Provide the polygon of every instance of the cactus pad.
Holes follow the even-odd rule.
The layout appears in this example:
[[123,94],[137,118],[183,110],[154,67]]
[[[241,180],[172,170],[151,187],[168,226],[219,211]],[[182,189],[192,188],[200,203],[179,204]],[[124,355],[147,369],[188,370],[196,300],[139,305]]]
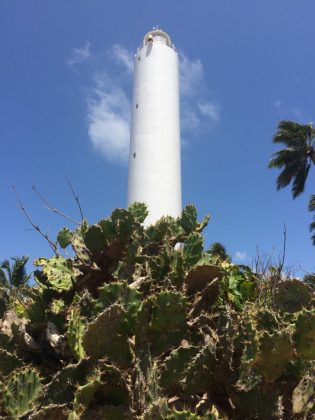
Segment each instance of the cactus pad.
[[272,333],[276,331],[278,327],[279,323],[276,317],[275,313],[267,309],[259,309],[261,310],[257,311],[256,316],[257,329],[263,331],[267,331],[270,333]]
[[40,379],[35,369],[24,369],[13,374],[8,378],[6,386],[2,387],[1,392],[1,400],[5,410],[10,417],[16,419],[18,418],[30,410],[35,400],[39,395],[41,388]]
[[304,310],[298,317],[296,323],[296,331],[294,335],[294,339],[295,347],[299,355],[303,357],[308,360],[315,360],[315,310],[310,311]]
[[302,281],[294,279],[295,280],[287,280],[283,281],[279,284],[278,289],[275,296],[275,303],[277,307],[281,310],[285,312],[293,313],[299,311],[304,307],[309,307],[311,300],[311,289],[305,284]]
[[203,239],[200,233],[194,232],[193,231],[187,238],[184,242],[183,254],[185,263],[188,267],[190,267],[197,263],[201,258],[203,253]]
[[94,366],[93,362],[88,359],[83,359],[76,364],[70,364],[65,367],[58,372],[46,386],[45,384],[45,390],[42,402],[44,405],[51,404],[63,404],[71,402],[73,400],[75,391],[78,385],[86,384],[86,379],[88,375],[91,371]]
[[117,363],[120,367],[127,368],[132,363],[132,355],[128,341],[128,336],[125,331],[126,319],[126,313],[122,306],[115,304],[105,310],[92,322],[87,326],[85,334],[83,338],[83,346],[87,354],[94,359],[99,359],[107,357],[113,362]]
[[255,358],[254,365],[256,368],[262,375],[266,382],[273,382],[286,372],[286,367],[288,363],[293,357],[294,354],[290,334],[284,331],[285,332],[277,332],[273,334],[263,333],[259,340],[259,348]]
[[217,266],[209,265],[198,265],[190,270],[187,275],[185,281],[186,286],[187,294],[190,295],[198,291],[201,291],[216,278],[221,278],[223,274],[221,269]]
[[139,311],[136,335],[136,342],[143,342],[143,334],[148,338],[151,350],[155,354],[163,353],[167,349],[172,346],[178,346],[185,335],[187,330],[186,317],[186,298],[179,293],[164,291],[158,294],[153,298],[144,301]]
[[33,263],[38,266],[42,266],[44,275],[47,277],[47,281],[54,290],[59,291],[68,290],[72,288],[73,284],[73,271],[69,265],[69,261],[62,257],[53,257],[49,259],[43,258],[38,259]]
[[91,261],[90,253],[84,242],[82,231],[78,228],[73,235],[72,238],[71,243],[74,250],[76,254],[78,259],[84,264],[89,264]]
[[91,225],[87,230],[85,233],[84,238],[84,242],[89,251],[93,253],[94,252],[99,252],[103,250],[106,246],[107,243],[106,238],[102,231],[101,227],[98,225]]
[[292,410],[294,414],[298,415],[304,414],[304,418],[314,418],[315,414],[315,372],[312,368],[301,380],[296,388],[294,389],[292,397],[293,410]]
[[196,227],[198,226],[197,213],[195,206],[191,205],[186,205],[186,206],[183,210],[180,219],[180,224],[184,230],[186,234],[189,234],[195,231]]
[[66,405],[51,404],[36,411],[30,415],[29,420],[46,420],[50,419],[57,420],[68,420],[69,410]]
[[184,372],[192,358],[196,356],[198,352],[198,348],[192,346],[190,347],[180,347],[176,349],[165,359],[164,363],[161,367],[161,372],[159,380],[159,385],[167,392],[171,391],[178,388],[179,382],[184,379]]
[[143,203],[135,202],[128,207],[128,211],[130,212],[134,219],[137,223],[143,223],[148,214],[147,206]]
[[10,353],[4,349],[0,348],[0,377],[2,377],[7,375],[17,368],[22,367],[23,363],[22,362],[14,353]]
[[214,381],[215,366],[216,362],[215,353],[215,348],[214,343],[210,342],[204,346],[198,354],[192,359],[187,368],[184,381],[182,383],[184,395],[191,395],[191,394],[208,392],[210,388]]
[[64,249],[69,245],[71,244],[72,237],[73,233],[67,228],[62,228],[64,229],[60,230],[57,236],[57,240],[60,246]]
[[72,308],[70,312],[68,324],[67,336],[68,344],[73,356],[78,360],[82,359],[85,354],[82,342],[83,342],[83,337],[85,328],[83,321],[80,316],[80,311],[76,308]]

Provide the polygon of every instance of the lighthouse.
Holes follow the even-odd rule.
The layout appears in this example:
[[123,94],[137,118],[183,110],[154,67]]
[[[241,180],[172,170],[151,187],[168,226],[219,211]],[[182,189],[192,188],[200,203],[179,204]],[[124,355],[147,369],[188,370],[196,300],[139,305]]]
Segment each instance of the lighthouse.
[[149,226],[163,216],[179,217],[182,208],[181,189],[180,129],[179,98],[179,76],[178,55],[170,36],[165,32],[159,29],[154,29],[146,34],[134,57],[134,78],[131,123],[129,168],[128,189],[128,205],[138,201],[147,204],[149,214],[145,221],[145,226]]

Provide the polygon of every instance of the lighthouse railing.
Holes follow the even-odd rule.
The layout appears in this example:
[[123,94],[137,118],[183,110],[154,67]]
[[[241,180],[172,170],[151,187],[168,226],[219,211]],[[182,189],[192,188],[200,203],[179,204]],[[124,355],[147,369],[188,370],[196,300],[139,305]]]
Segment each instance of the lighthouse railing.
[[[174,43],[169,43],[166,39],[165,37],[159,36],[155,36],[153,39],[153,43],[161,43],[166,45],[172,49],[176,52],[177,52],[177,50]],[[143,42],[138,46],[137,51],[137,52],[146,45],[148,45],[148,42]]]

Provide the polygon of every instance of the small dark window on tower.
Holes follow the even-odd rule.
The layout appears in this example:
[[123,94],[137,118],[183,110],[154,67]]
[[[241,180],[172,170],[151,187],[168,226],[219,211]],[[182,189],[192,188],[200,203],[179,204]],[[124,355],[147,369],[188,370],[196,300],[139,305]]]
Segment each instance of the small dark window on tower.
[[133,153],[133,158],[137,157],[136,156],[136,153]]
[[141,58],[139,57],[141,56],[138,56],[138,60],[139,62]]
[[138,102],[136,105],[136,109],[138,109]]

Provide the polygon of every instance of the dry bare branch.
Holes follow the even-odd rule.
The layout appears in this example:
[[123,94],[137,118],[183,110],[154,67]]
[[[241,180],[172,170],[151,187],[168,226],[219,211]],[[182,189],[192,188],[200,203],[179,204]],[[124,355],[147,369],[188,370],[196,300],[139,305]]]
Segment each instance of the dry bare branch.
[[76,202],[80,212],[81,220],[83,223],[84,217],[81,205],[79,200],[79,196],[75,194],[74,188],[73,187],[69,179],[67,177],[66,179],[67,181],[73,196]]
[[31,217],[23,204],[17,191],[15,187],[16,186],[12,186],[13,191],[14,191],[18,201],[19,207],[23,212],[29,222],[32,226],[48,243],[55,254],[57,256],[59,256],[57,245],[57,244],[50,239],[47,234],[46,234],[41,230],[39,226],[34,223]]
[[78,225],[80,225],[80,223],[69,216],[62,212],[58,209],[50,204],[46,198],[39,192],[37,188],[33,185],[32,189],[39,197],[43,202],[45,205],[44,207],[52,212],[57,214],[74,223]]

